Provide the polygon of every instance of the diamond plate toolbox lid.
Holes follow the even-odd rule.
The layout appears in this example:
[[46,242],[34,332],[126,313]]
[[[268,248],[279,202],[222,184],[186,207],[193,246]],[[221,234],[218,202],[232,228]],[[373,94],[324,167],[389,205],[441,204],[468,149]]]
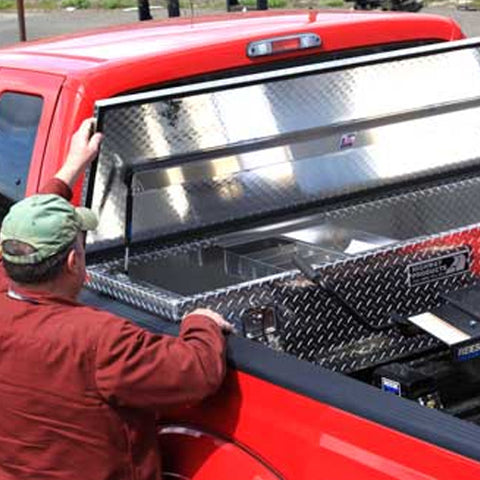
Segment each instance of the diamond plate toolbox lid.
[[99,128],[105,137],[99,158],[90,171],[85,203],[96,211],[100,220],[99,230],[88,239],[90,244],[119,244],[189,234],[207,229],[234,228],[254,219],[265,219],[278,214],[369,195],[373,192],[387,193],[394,186],[456,174],[478,166],[480,154],[480,61],[479,40],[463,40],[353,58],[312,64],[124,96],[97,102],[96,113]]

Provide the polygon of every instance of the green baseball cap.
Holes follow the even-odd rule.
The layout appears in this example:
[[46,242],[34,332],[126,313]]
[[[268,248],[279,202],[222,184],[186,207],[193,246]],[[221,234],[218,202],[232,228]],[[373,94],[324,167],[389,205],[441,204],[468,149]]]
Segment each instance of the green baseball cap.
[[[0,233],[0,240],[2,247],[3,258],[12,263],[19,264],[37,264],[68,247],[73,242],[80,231],[94,230],[98,224],[97,216],[89,209],[82,207],[75,207],[62,197],[52,194],[37,194],[29,197],[13,205],[3,221]],[[13,248],[12,245],[20,245],[25,248]]]

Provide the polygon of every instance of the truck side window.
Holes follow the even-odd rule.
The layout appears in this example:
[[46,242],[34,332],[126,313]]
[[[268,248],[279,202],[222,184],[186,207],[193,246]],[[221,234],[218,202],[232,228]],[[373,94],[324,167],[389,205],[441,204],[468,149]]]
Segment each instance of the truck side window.
[[0,96],[0,219],[4,216],[10,205],[24,196],[31,158],[43,104],[43,99],[38,96],[12,92],[7,92]]

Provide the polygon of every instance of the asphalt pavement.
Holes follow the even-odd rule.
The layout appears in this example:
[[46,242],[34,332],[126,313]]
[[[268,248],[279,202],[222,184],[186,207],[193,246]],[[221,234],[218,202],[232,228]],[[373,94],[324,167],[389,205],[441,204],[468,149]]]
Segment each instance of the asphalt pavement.
[[453,18],[461,27],[465,34],[469,37],[473,37],[480,36],[480,10],[473,10],[471,11],[458,9],[455,5],[444,6],[430,7],[422,9],[421,12],[428,13],[432,13]]
[[[133,22],[138,21],[136,9],[97,10],[93,9],[68,11],[59,9],[51,11],[26,11],[26,25],[27,39],[31,40],[90,29]],[[433,13],[454,18],[461,26],[465,33],[471,37],[480,35],[480,11],[468,11],[460,10],[452,5],[429,7],[422,10],[424,12]],[[19,41],[17,16],[15,12],[0,12],[0,46],[5,46]],[[156,19],[166,18],[166,8],[154,7],[151,15]],[[190,10],[182,10],[182,16],[192,15]],[[202,13],[198,10],[195,14]]]

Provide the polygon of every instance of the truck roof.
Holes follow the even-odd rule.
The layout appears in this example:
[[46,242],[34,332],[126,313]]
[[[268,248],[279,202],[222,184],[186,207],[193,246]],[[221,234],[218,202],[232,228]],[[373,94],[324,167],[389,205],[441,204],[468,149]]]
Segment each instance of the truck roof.
[[321,11],[313,10],[275,11],[271,10],[266,12],[251,12],[144,22],[95,30],[38,41],[14,45],[0,50],[1,66],[63,74],[67,76],[112,74],[115,70],[120,74],[133,67],[144,70],[157,67],[160,58],[165,79],[181,77],[258,63],[265,60],[250,60],[246,54],[246,44],[253,40],[305,32],[318,33],[323,41],[321,47],[305,52],[309,54],[391,43],[424,40],[450,40],[464,37],[454,20],[438,16],[422,14],[343,11],[335,10]]

